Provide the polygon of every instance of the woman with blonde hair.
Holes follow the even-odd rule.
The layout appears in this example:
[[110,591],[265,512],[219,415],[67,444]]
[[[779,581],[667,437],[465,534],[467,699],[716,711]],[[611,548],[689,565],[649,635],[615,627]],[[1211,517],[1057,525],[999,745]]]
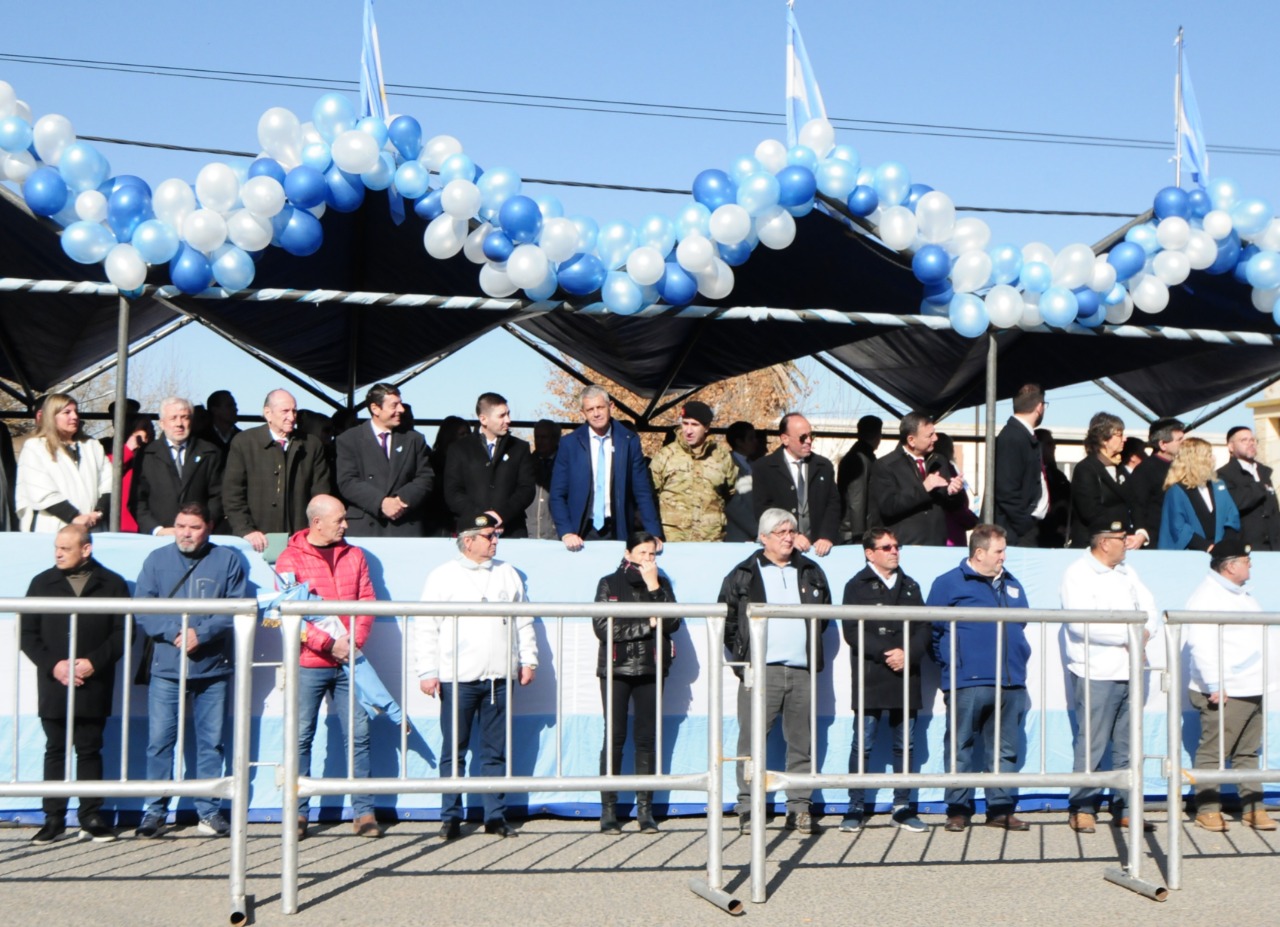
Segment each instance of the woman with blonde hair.
[[53,534],[68,524],[79,524],[91,530],[100,527],[110,504],[112,474],[100,443],[87,436],[81,428],[76,400],[68,395],[54,392],[44,399],[38,430],[23,445],[18,462],[15,500],[20,530]]
[[1186,438],[1172,462],[1164,483],[1165,492],[1158,546],[1163,550],[1192,550],[1211,551],[1228,530],[1238,534],[1241,526],[1239,512],[1223,481],[1216,477],[1211,444],[1199,438]]

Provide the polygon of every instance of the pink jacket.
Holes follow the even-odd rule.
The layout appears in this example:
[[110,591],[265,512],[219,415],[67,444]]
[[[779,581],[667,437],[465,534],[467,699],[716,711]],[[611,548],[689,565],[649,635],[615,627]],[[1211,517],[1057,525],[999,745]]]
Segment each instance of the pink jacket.
[[[303,529],[292,535],[285,550],[280,555],[275,566],[277,573],[292,572],[299,582],[307,582],[312,592],[327,600],[375,600],[376,596],[371,583],[367,564],[362,550],[343,541],[339,542],[334,570],[330,571],[328,561],[306,540],[309,529]],[[304,627],[300,661],[301,667],[334,668],[340,664],[329,655],[335,639],[311,623]],[[371,615],[354,616],[355,632],[352,636],[357,647],[362,650],[375,622]],[[350,630],[353,615],[342,615],[341,619]]]

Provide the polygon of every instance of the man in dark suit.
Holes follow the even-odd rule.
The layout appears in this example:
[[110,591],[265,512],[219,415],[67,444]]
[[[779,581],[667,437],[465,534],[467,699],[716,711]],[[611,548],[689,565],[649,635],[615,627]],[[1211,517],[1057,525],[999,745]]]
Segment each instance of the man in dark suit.
[[[103,779],[102,753],[105,723],[112,711],[115,667],[123,652],[125,639],[124,615],[81,615],[77,622],[75,640],[71,641],[70,616],[65,614],[26,614],[20,616],[20,646],[37,670],[38,713],[46,738],[43,779],[61,781],[65,774],[68,687],[74,687],[74,715],[72,719],[72,746],[77,756],[77,778],[82,781]],[[54,566],[32,578],[26,597],[87,598],[126,598],[130,595],[124,579],[92,559],[92,544],[86,528],[69,524],[55,535]],[[102,798],[81,796],[78,811],[81,839],[105,842],[117,839],[114,830],[101,812]],[[43,798],[44,825],[31,840],[36,846],[52,843],[65,832],[66,797]],[[74,645],[75,661],[69,660],[69,645]]]
[[1034,431],[1043,421],[1046,404],[1043,391],[1037,384],[1026,384],[1019,389],[1013,399],[1013,414],[996,438],[994,523],[1006,528],[1010,545],[1032,547],[1039,545],[1039,524],[1049,512],[1049,492],[1038,440]]
[[1164,418],[1152,423],[1149,432],[1149,443],[1152,449],[1151,455],[1136,467],[1126,481],[1125,487],[1131,502],[1135,528],[1144,532],[1153,546],[1159,537],[1164,495],[1164,481],[1174,457],[1180,448],[1184,438],[1184,425],[1178,419]]
[[757,519],[768,509],[779,508],[790,512],[797,520],[796,549],[803,553],[812,552],[819,557],[826,556],[838,537],[841,505],[833,464],[828,459],[812,452],[812,428],[801,413],[789,412],[782,417],[779,428],[780,448],[754,462],[752,469],[752,500]]
[[1241,539],[1255,551],[1267,551],[1280,550],[1280,512],[1272,479],[1273,470],[1257,461],[1257,442],[1252,430],[1244,426],[1236,426],[1227,431],[1227,444],[1231,459],[1216,473],[1224,482],[1239,511],[1241,520]]
[[295,431],[297,408],[295,397],[281,388],[268,393],[263,410],[266,424],[241,432],[232,441],[225,469],[222,500],[224,511],[233,533],[245,538],[259,554],[267,548],[267,533],[293,533],[307,527],[306,507],[313,496],[332,493],[331,473],[319,438]]
[[399,390],[391,384],[377,383],[368,390],[365,401],[371,419],[342,432],[336,439],[336,477],[338,492],[347,503],[347,535],[355,537],[420,537],[425,535],[424,517],[434,478],[425,439],[416,431],[400,431],[404,408]]
[[445,500],[461,527],[464,519],[469,525],[481,511],[495,518],[505,538],[527,538],[526,510],[536,495],[536,473],[529,446],[525,441],[509,434],[511,416],[507,401],[499,394],[487,392],[480,395],[475,406],[480,429],[459,439],[450,450],[445,472]]
[[872,512],[870,520],[891,530],[900,544],[944,546],[947,535],[946,512],[964,507],[966,497],[962,477],[957,475],[949,479],[936,470],[940,463],[927,461],[936,441],[936,432],[932,418],[923,412],[910,412],[899,423],[899,446],[877,460],[872,472],[870,487]]
[[557,534],[569,551],[581,550],[584,540],[607,539],[626,540],[638,512],[643,529],[660,539],[662,535],[648,470],[639,438],[635,433],[612,419],[613,406],[606,389],[592,384],[580,393],[580,405],[586,423],[563,438],[559,446],[552,475],[550,507]]
[[198,501],[209,509],[213,523],[219,526],[223,521],[221,493],[224,464],[223,454],[212,443],[191,436],[192,405],[187,399],[170,397],[161,402],[159,420],[162,437],[143,446],[139,451],[130,501],[141,533],[155,535],[172,535],[174,520],[181,505]]
[[209,417],[209,426],[196,435],[215,445],[221,452],[224,464],[228,455],[231,442],[240,431],[237,425],[238,407],[232,394],[227,390],[216,390],[208,396],[205,407]]
[[857,426],[857,440],[840,461],[837,473],[837,482],[842,502],[842,517],[840,525],[840,544],[857,544],[869,526],[867,518],[869,506],[868,492],[871,472],[877,450],[882,439],[883,421],[879,416],[867,415],[859,419]]

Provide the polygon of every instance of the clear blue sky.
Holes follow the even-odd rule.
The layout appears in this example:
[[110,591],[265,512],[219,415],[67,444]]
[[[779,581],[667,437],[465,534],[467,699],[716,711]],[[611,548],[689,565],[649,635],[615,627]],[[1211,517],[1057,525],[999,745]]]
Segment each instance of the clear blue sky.
[[[1075,3],[894,4],[799,0],[795,8],[831,117],[897,123],[838,128],[837,141],[857,148],[865,164],[894,159],[960,205],[1140,212],[1172,177],[1174,34],[1183,25],[1215,175],[1232,177],[1249,193],[1280,202],[1276,157],[1212,151],[1215,145],[1280,148],[1280,130],[1269,102],[1280,7],[1273,3]],[[723,167],[767,137],[782,137],[785,18],[784,0],[707,3],[453,3],[380,0],[375,4],[391,109],[418,117],[426,134],[449,133],[485,168],[505,166],[531,177],[684,188],[705,167]],[[74,0],[9,18],[0,45],[0,74],[39,115],[61,112],[84,135],[256,151],[256,121],[271,106],[287,106],[305,120],[324,89],[356,89],[363,1],[100,4]],[[547,365],[506,335],[489,337],[411,384],[405,395],[424,416],[467,411],[479,389],[493,388],[510,395],[517,418],[538,414]],[[195,397],[231,385],[247,411],[278,379],[275,375],[191,327],[172,341]],[[995,242],[1091,243],[1116,227],[1120,220],[988,215]],[[673,215],[684,199],[650,194],[526,187],[560,196],[569,214],[636,221],[654,210]],[[155,185],[172,176],[192,180],[210,156],[103,145],[115,173],[137,173]],[[900,123],[1167,141],[1160,151],[1105,143],[1090,145],[956,138],[951,130],[914,128]],[[871,409],[867,401],[817,370],[814,400],[819,413],[855,416]],[[1058,424],[1081,424],[1095,409],[1117,405],[1087,386],[1062,391],[1051,410]],[[205,69],[209,79],[67,67],[17,56]],[[764,115],[709,114],[713,119],[546,108],[618,109],[615,101],[743,111]],[[536,95],[539,106],[509,105],[515,93]],[[252,72],[277,78],[233,79],[225,72]],[[551,101],[550,96],[610,102]]]

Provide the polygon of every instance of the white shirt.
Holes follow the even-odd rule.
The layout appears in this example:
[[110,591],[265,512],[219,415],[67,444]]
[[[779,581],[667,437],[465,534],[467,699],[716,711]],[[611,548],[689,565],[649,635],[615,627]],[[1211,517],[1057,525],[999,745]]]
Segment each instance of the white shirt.
[[[1225,687],[1228,697],[1262,695],[1265,687],[1262,654],[1267,639],[1261,626],[1223,624],[1221,630],[1223,676],[1219,672],[1219,629],[1217,625],[1191,625],[1187,627],[1184,651],[1189,657],[1189,687],[1197,692],[1214,693]],[[1260,612],[1262,607],[1247,589],[1212,571],[1193,592],[1187,603],[1187,611]],[[1272,667],[1273,679],[1276,671],[1274,661]]]
[[1257,466],[1256,461],[1247,461],[1240,458],[1235,458],[1241,467],[1252,476],[1255,481],[1261,481]]
[[[1044,467],[1042,463],[1039,470],[1040,496],[1031,513],[1032,517],[1038,521],[1044,519],[1048,513],[1050,501],[1047,480]],[[1035,438],[1034,428],[1015,414],[1014,418]]]
[[382,440],[381,435],[386,434],[389,436],[387,440],[386,451],[388,457],[390,456],[392,443],[392,437],[389,437],[394,433],[387,429],[382,429],[375,423],[371,421],[370,425],[376,440],[381,448],[381,444]]
[[[589,447],[589,455],[592,471],[593,488],[600,483],[597,477],[598,457],[601,440],[603,441],[605,452],[605,473],[603,483],[606,488],[612,488],[612,463],[614,452],[612,436],[613,421],[603,436],[597,435],[592,429],[588,428]],[[611,490],[605,493],[604,514],[606,518],[612,516],[611,501]]]
[[[1147,654],[1157,655],[1164,651],[1158,640],[1160,617],[1153,595],[1128,564],[1121,563],[1111,569],[1098,560],[1089,550],[1069,565],[1063,576],[1060,593],[1063,609],[1087,610],[1142,611],[1147,614],[1145,629],[1152,635],[1147,647]],[[1125,680],[1129,679],[1128,630],[1125,624],[1069,622],[1064,625],[1066,669],[1084,679],[1087,665],[1089,678],[1093,680]],[[1088,640],[1087,653],[1085,648],[1086,627]],[[1157,656],[1156,663],[1164,664]]]

